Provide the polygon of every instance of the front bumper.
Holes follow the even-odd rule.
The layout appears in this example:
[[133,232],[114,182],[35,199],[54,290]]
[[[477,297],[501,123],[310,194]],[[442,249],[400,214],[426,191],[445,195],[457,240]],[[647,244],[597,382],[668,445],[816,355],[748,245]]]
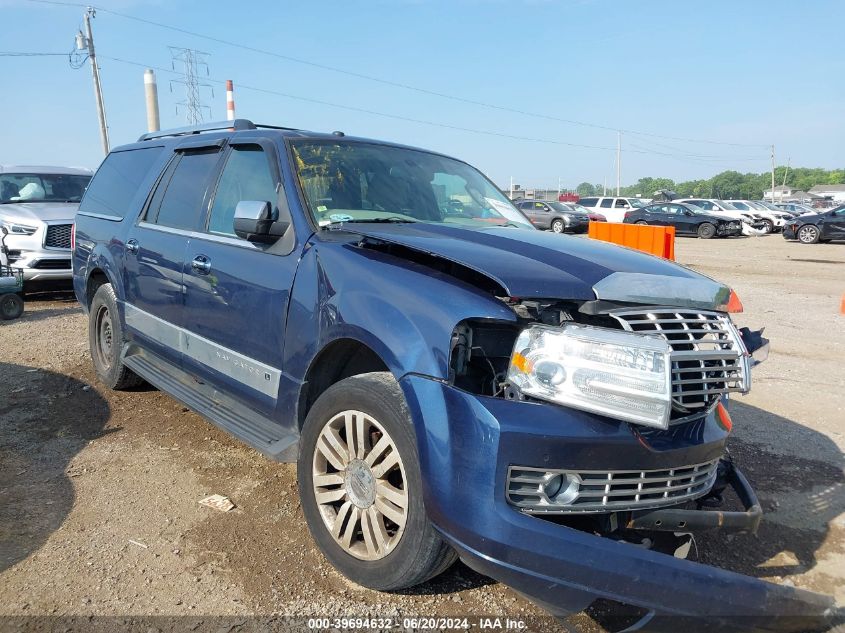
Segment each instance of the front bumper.
[[72,272],[71,259],[72,253],[70,249],[45,246],[45,235],[50,225],[70,225],[71,220],[40,223],[35,233],[31,235],[7,235],[6,244],[10,252],[10,265],[23,270],[25,282],[35,281],[68,280],[72,278]]
[[[696,618],[698,628],[737,630],[810,630],[829,615],[831,601],[823,596],[721,570],[565,526],[517,511],[505,501],[505,481],[508,464],[574,468],[600,464],[602,468],[651,468],[700,462],[722,456],[726,433],[711,419],[670,427],[669,431],[640,430],[590,414],[547,405],[476,396],[434,380],[408,375],[401,382],[415,425],[423,475],[426,510],[433,523],[469,566],[514,588],[557,615],[581,611],[599,598],[643,609],[645,630],[678,630],[678,618]],[[743,517],[722,517],[739,529],[753,530],[760,517],[751,491]],[[668,508],[631,517],[636,522],[673,518]],[[733,482],[743,489],[740,473]],[[704,521],[719,521],[717,512]]]
[[784,239],[793,240],[797,239],[796,231],[797,225],[795,224],[788,224],[784,226],[782,233]]

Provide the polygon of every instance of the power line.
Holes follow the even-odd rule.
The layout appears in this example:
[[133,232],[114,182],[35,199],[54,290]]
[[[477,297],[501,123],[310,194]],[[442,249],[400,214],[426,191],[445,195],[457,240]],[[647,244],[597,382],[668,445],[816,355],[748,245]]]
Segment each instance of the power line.
[[[170,30],[225,45],[295,63],[419,93],[495,110],[584,127],[641,136],[691,143],[697,143],[739,147],[769,148],[769,145],[729,142],[679,137],[652,133],[574,120],[471,99],[382,78],[358,72],[246,45],[175,26],[127,14],[110,9],[97,7],[99,11],[138,22]],[[67,6],[87,6],[82,4],[57,0],[26,0],[33,3]]]
[[[384,112],[343,104],[328,101],[245,84],[238,82],[238,88],[244,90],[277,96],[310,103],[392,119],[435,127],[501,138],[579,148],[604,151],[616,151],[616,147],[581,144],[554,139],[532,137],[460,126]],[[153,69],[162,72],[172,74],[180,74],[173,70],[153,65],[99,54],[99,58],[140,67]],[[671,157],[685,156],[644,148],[639,149],[623,149],[622,151],[631,154],[656,155]],[[210,83],[225,84],[225,80],[220,79],[208,78]],[[726,158],[725,162],[729,162],[733,159]],[[759,159],[741,159],[745,160],[761,160]]]
[[25,57],[48,56],[60,56],[67,57],[68,53],[39,52],[30,52],[8,51],[0,51],[0,57]]

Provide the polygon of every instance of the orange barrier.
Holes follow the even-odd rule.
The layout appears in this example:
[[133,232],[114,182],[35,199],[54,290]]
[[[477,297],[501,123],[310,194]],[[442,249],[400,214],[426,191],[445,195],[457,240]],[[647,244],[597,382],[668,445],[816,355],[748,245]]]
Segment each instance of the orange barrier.
[[670,260],[674,260],[675,227],[671,227],[601,222],[589,222],[588,234],[590,238],[608,242],[624,246],[662,257]]

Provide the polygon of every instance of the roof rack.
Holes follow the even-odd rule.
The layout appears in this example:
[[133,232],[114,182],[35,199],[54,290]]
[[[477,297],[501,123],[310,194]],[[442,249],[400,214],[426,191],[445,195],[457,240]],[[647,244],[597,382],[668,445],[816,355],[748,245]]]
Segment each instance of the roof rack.
[[290,130],[295,130],[296,128],[285,127],[261,124],[256,124],[247,119],[236,119],[232,120],[204,123],[202,124],[152,132],[144,134],[139,137],[138,142],[167,137],[189,135],[212,131],[223,130],[239,131],[246,130],[253,130],[261,128],[267,129]]

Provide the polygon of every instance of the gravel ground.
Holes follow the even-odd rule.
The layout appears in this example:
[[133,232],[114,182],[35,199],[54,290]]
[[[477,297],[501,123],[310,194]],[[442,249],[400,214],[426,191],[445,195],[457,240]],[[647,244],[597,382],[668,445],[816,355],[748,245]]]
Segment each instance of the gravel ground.
[[[0,615],[113,616],[126,619],[137,616],[232,616],[224,630],[248,616],[464,616],[468,614],[533,618],[545,613],[507,588],[458,565],[431,583],[402,593],[382,594],[355,586],[336,573],[320,555],[307,532],[297,498],[294,466],[271,462],[222,433],[172,399],[150,388],[113,394],[96,383],[87,352],[87,321],[70,294],[31,296],[23,318],[0,326]],[[756,488],[767,514],[757,537],[702,535],[696,541],[699,560],[777,582],[789,583],[833,595],[839,605],[845,605],[845,430],[842,394],[845,390],[845,317],[838,314],[845,287],[845,245],[800,245],[769,236],[760,238],[717,240],[680,239],[676,247],[679,262],[730,284],[744,301],[745,312],[736,318],[740,325],[764,326],[773,346],[769,360],[755,370],[753,392],[732,402],[735,429],[730,449]],[[200,499],[215,492],[232,498],[237,509],[225,514],[197,504]],[[556,626],[562,630],[594,631],[602,629],[581,613]]]

